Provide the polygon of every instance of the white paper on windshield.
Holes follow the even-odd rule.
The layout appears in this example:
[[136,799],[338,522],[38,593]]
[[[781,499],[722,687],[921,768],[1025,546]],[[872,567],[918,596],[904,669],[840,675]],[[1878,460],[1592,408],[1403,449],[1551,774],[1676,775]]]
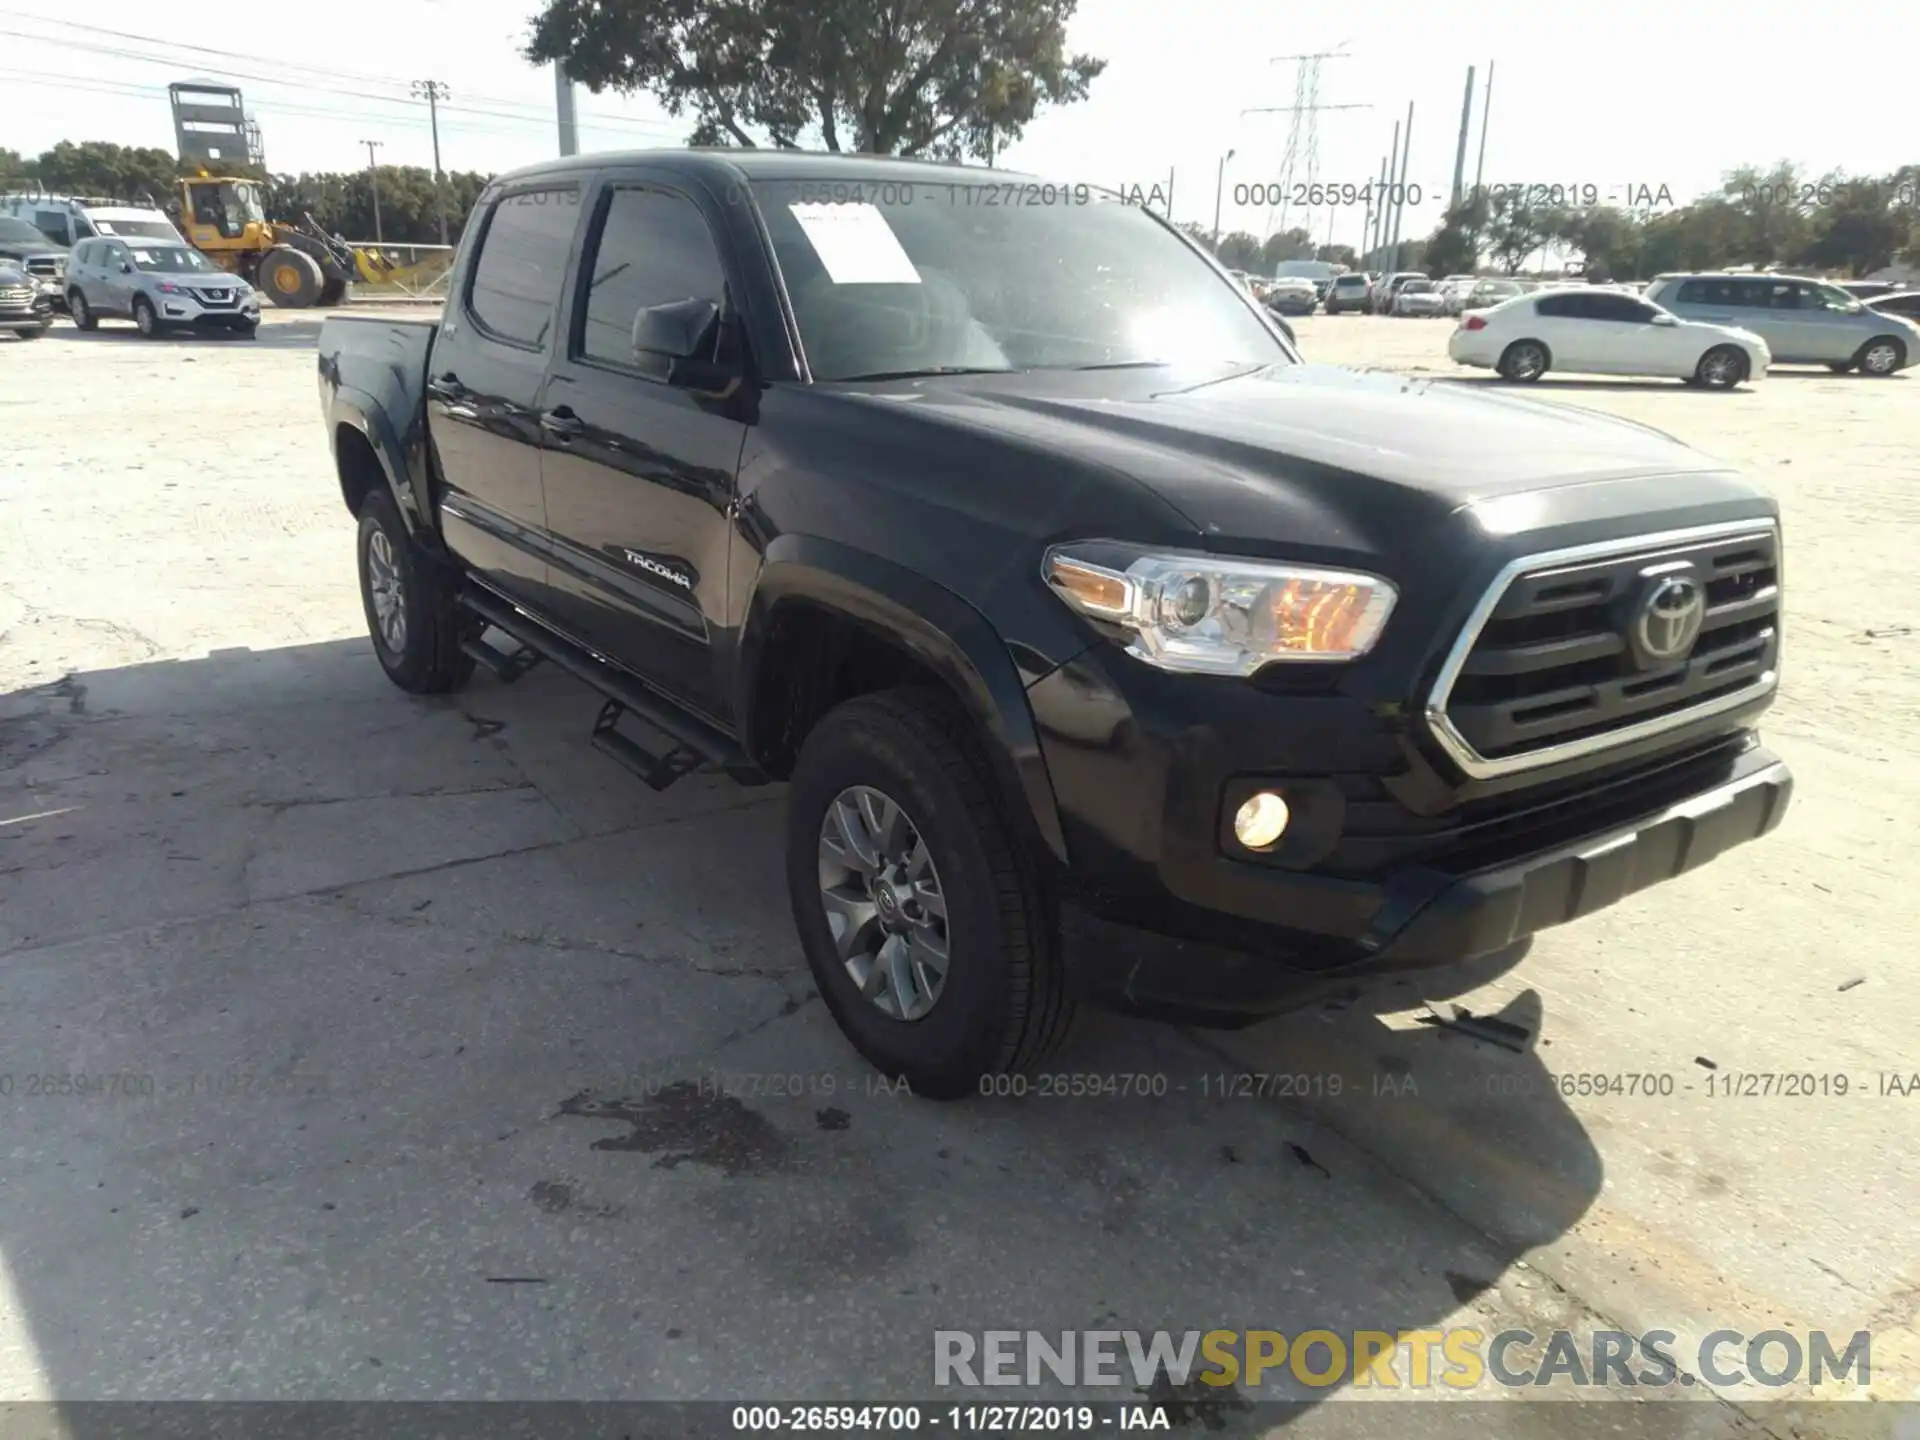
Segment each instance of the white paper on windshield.
[[109,222],[96,220],[94,223],[99,233],[106,236],[114,236],[118,233]]
[[833,284],[920,284],[921,278],[879,208],[869,203],[808,203],[793,203],[788,207],[817,253]]
[[144,264],[153,263],[155,258],[153,252],[146,250],[132,250],[132,255],[136,262]]

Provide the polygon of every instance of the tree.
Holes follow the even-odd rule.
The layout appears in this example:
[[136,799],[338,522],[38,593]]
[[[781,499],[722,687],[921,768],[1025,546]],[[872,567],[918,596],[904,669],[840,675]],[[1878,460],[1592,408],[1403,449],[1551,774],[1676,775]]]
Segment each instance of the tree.
[[1326,245],[1316,248],[1313,258],[1323,262],[1340,265],[1350,269],[1356,268],[1358,264],[1358,257],[1352,246],[1342,245]]
[[1216,255],[1222,265],[1226,268],[1251,272],[1261,269],[1262,251],[1262,242],[1252,234],[1236,230],[1223,236],[1215,250]]
[[28,178],[26,162],[19,152],[0,146],[0,189],[20,189]]
[[1259,259],[1259,268],[1270,273],[1277,265],[1291,260],[1311,258],[1314,252],[1311,236],[1307,230],[1297,227],[1270,235],[1262,242]]
[[133,199],[144,195],[163,205],[180,171],[178,163],[168,151],[149,147],[128,147],[105,141],[60,142],[23,168],[40,189],[50,193]]
[[1510,275],[1516,273],[1529,255],[1540,248],[1551,236],[1546,213],[1527,204],[1524,191],[1517,189],[1495,193],[1488,203],[1487,237],[1489,250]]
[[1213,234],[1209,228],[1194,221],[1177,222],[1175,228],[1184,233],[1209,252],[1215,250]]
[[1829,203],[1818,210],[1813,218],[1813,232],[1800,258],[1820,269],[1845,269],[1856,278],[1886,265],[1907,242],[1909,226],[1889,202],[1892,197],[1883,185],[1869,179],[1836,183]]
[[1720,194],[1738,222],[1736,244],[1745,258],[1755,265],[1791,260],[1804,251],[1811,237],[1810,213],[1817,198],[1830,192],[1830,184],[1815,185],[1805,181],[1796,166],[1783,160],[1764,172],[1747,165],[1726,174]]
[[1066,29],[1078,0],[547,0],[523,53],[532,63],[564,62],[567,72],[591,91],[651,92],[675,115],[691,112],[696,121],[689,143],[756,146],[761,136],[777,147],[798,148],[802,134],[817,132],[825,149],[947,158],[986,157],[1018,136],[1041,107],[1081,101],[1107,62],[1066,50]]
[[1439,227],[1427,243],[1426,254],[1439,274],[1472,273],[1478,266],[1482,240],[1488,226],[1490,206],[1486,193],[1476,189],[1448,209]]

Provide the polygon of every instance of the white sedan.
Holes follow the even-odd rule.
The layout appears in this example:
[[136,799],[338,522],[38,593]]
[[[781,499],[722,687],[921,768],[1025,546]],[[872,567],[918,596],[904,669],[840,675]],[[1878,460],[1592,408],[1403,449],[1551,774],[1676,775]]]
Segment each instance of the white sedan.
[[1449,339],[1449,355],[1459,364],[1494,369],[1507,380],[1533,382],[1550,369],[1610,375],[1670,377],[1711,389],[1727,389],[1763,377],[1772,357],[1764,340],[1750,331],[1678,318],[1656,304],[1606,288],[1589,286],[1548,290],[1516,297],[1489,309],[1468,313]]

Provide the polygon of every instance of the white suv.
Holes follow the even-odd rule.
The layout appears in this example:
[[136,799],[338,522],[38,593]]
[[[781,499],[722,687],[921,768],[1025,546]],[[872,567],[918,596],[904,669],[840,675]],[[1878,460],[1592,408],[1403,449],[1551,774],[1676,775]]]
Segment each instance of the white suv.
[[82,241],[73,251],[67,266],[67,303],[74,325],[83,330],[94,330],[103,317],[122,317],[132,320],[144,336],[154,338],[175,327],[225,330],[253,338],[260,322],[260,296],[244,278],[221,270],[189,244],[160,240],[96,238]]

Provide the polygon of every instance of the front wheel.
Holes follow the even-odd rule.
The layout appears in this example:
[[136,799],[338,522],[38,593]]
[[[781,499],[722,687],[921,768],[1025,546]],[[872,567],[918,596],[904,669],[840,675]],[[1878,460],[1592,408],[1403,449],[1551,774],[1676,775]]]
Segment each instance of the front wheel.
[[144,296],[136,296],[132,303],[132,316],[135,324],[141,335],[149,339],[159,338],[162,332],[158,316],[151,302]]
[[900,689],[853,698],[828,714],[807,737],[793,772],[787,821],[787,877],[796,927],[820,994],[850,1043],[876,1068],[929,1098],[954,1099],[978,1093],[990,1076],[1033,1068],[1064,1039],[1074,1015],[1046,897],[997,798],[988,763],[964,715],[938,690]]
[[1856,356],[1855,362],[1863,376],[1882,377],[1893,375],[1904,365],[1906,358],[1905,346],[1898,338],[1883,336],[1869,341]]
[[358,540],[359,576],[365,614],[376,655],[392,682],[412,693],[444,693],[460,689],[474,672],[475,660],[461,648],[461,642],[474,626],[457,604],[458,578],[419,549],[408,534],[394,500],[384,489],[375,488],[361,504]]
[[1700,387],[1711,390],[1725,390],[1735,388],[1749,377],[1749,366],[1746,356],[1734,346],[1717,346],[1705,353],[1698,363],[1694,377]]

